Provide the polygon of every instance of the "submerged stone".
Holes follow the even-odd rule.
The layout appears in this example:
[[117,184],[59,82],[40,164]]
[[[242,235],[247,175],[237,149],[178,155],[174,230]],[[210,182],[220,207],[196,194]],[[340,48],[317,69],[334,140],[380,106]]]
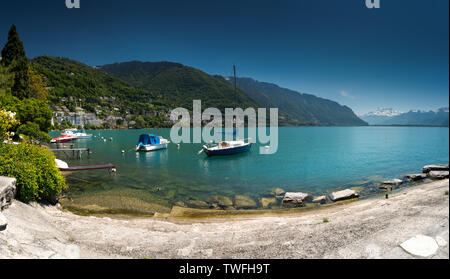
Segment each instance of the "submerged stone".
[[274,198],[261,198],[261,200],[260,201],[263,208],[268,208],[272,206],[272,205],[276,205],[277,203],[276,199]]
[[286,191],[280,188],[272,188],[270,194],[273,196],[281,196],[286,193]]
[[231,199],[231,198],[224,196],[214,195],[209,198],[208,198],[207,202],[208,202],[214,205],[215,204],[219,207],[224,208],[228,208],[233,206],[233,202]]
[[242,195],[236,195],[234,199],[234,204],[236,208],[241,209],[247,209],[256,208],[257,206],[256,202],[250,198]]
[[326,202],[327,198],[324,194],[323,196],[318,196],[313,198],[312,202],[318,202],[322,203]]
[[203,209],[207,209],[211,206],[206,203],[207,202],[196,200],[190,200],[185,202],[185,204],[189,207]]

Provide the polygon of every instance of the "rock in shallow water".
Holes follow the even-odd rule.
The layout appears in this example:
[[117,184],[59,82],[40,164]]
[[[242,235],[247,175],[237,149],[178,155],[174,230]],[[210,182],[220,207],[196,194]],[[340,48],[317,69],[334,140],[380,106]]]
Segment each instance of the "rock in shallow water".
[[427,177],[426,174],[423,173],[419,174],[406,174],[402,176],[404,177],[411,181],[411,180],[414,181],[425,179]]
[[236,208],[241,209],[249,209],[256,208],[257,206],[256,202],[250,198],[242,195],[236,195],[234,199],[234,204]]
[[186,201],[185,203],[188,207],[192,208],[205,209],[209,209],[210,207],[211,206],[207,203],[203,201],[193,200],[188,200],[190,201]]
[[16,191],[16,179],[14,178],[0,176],[0,211],[8,206],[9,206],[14,198]]
[[312,201],[314,202],[318,202],[322,203],[326,202],[327,198],[327,197],[323,195],[323,196],[314,197]]
[[399,179],[393,179],[391,180],[383,181],[382,184],[387,185],[395,185],[395,186],[399,185],[403,183],[403,181]]
[[231,199],[227,197],[223,196],[214,195],[209,198],[208,198],[207,202],[211,203],[212,204],[216,204],[220,207],[223,208],[227,208],[232,207],[233,203]]
[[273,188],[270,193],[272,194],[270,195],[276,196],[280,196],[286,193],[286,191],[280,188]]
[[296,192],[290,192],[286,193],[282,201],[283,205],[293,205],[300,206],[304,205],[305,200],[310,197],[310,195],[306,193]]
[[329,195],[331,200],[335,202],[337,201],[349,199],[355,198],[359,197],[359,195],[356,191],[349,189],[344,190],[335,192],[334,192]]
[[276,203],[277,203],[275,198],[261,198],[261,200],[260,201],[263,208],[268,208],[272,206],[272,205],[276,205]]

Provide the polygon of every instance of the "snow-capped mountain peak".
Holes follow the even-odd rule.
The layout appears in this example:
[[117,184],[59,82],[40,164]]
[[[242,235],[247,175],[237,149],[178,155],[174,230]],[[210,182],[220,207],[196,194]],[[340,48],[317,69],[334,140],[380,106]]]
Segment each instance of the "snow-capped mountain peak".
[[391,108],[378,108],[376,111],[370,112],[365,115],[366,116],[382,116],[393,117],[402,114],[403,112],[398,111]]

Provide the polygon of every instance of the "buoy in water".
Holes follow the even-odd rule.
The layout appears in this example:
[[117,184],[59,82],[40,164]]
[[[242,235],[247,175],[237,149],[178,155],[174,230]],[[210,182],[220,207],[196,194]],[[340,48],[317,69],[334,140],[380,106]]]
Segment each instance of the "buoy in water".
[[125,150],[122,150],[121,153],[125,153]]

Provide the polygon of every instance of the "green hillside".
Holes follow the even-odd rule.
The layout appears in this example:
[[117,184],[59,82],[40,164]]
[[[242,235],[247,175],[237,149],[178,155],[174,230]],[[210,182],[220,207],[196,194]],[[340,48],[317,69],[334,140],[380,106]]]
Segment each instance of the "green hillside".
[[260,106],[243,92],[239,90],[235,93],[234,87],[221,76],[213,76],[205,73],[197,69],[176,63],[164,62],[145,62],[131,61],[133,62],[119,63],[102,66],[99,68],[107,73],[120,78],[135,86],[150,91],[172,107],[182,107],[191,109],[193,99],[202,100],[202,108],[212,107],[219,108],[222,112],[225,108],[238,106],[244,109],[248,107],[258,107]]
[[[65,58],[58,58],[47,56],[41,56],[31,60],[32,67],[46,78],[47,84],[50,90],[49,101],[54,105],[66,105],[70,110],[74,110],[75,102],[81,99],[83,108],[90,112],[94,112],[97,105],[118,108],[120,113],[125,113],[126,110],[133,114],[138,114],[143,111],[152,109],[156,107],[163,107],[166,105],[159,102],[149,91],[131,86],[121,79],[111,76],[94,68],[79,62]],[[102,97],[115,97],[114,102],[110,99],[106,100]],[[70,96],[74,101],[67,100]]]

